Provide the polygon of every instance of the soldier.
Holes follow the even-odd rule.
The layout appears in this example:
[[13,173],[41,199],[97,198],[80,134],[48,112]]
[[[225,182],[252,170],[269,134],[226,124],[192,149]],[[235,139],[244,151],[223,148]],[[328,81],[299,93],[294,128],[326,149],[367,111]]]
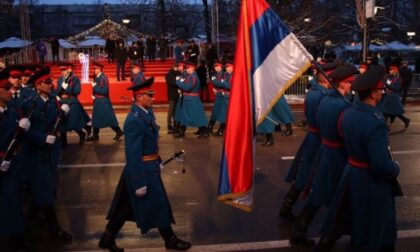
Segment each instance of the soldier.
[[306,187],[311,188],[305,206],[301,211],[292,227],[292,236],[289,241],[295,245],[313,245],[313,241],[306,238],[306,231],[321,206],[329,207],[342,174],[343,169],[347,161],[347,154],[338,131],[339,116],[345,109],[351,106],[351,102],[343,97],[351,93],[351,87],[356,69],[353,65],[344,64],[336,68],[329,76],[333,83],[337,86],[326,95],[321,101],[318,107],[316,117],[319,124],[321,139],[321,145],[312,169],[313,178]]
[[176,82],[177,86],[182,90],[182,97],[180,102],[180,106],[177,106],[177,111],[179,107],[179,111],[176,112],[179,117],[179,121],[180,125],[179,132],[175,137],[185,137],[186,126],[199,127],[198,138],[205,138],[210,137],[206,127],[207,123],[207,119],[199,95],[200,84],[197,76],[195,70],[196,65],[192,62],[186,62],[186,76],[176,76]]
[[65,114],[69,112],[69,106],[66,104],[60,104],[57,100],[51,93],[53,82],[49,75],[50,70],[49,67],[45,67],[33,75],[31,78],[39,95],[36,98],[34,102],[34,110],[32,116],[32,125],[27,137],[28,141],[28,160],[32,161],[30,184],[33,198],[33,202],[44,214],[49,227],[52,237],[67,242],[72,242],[72,236],[61,228],[58,222],[54,206],[56,197],[55,178],[60,152],[60,146],[56,135],[60,126],[60,122]]
[[94,103],[92,117],[93,135],[86,140],[91,141],[95,141],[99,140],[99,134],[100,128],[111,127],[116,134],[113,140],[119,140],[123,134],[122,129],[118,126],[118,122],[109,97],[109,84],[108,77],[102,72],[103,66],[102,64],[95,62],[93,63],[94,75],[95,79],[92,83]]
[[390,117],[390,124],[394,123],[395,117],[397,117],[404,122],[405,128],[409,127],[410,119],[404,116],[404,108],[402,104],[400,94],[402,81],[400,77],[399,78],[399,73],[398,66],[392,64],[389,69],[389,73],[388,78],[386,81],[386,93],[381,103],[380,107],[385,117],[387,122]]
[[[316,116],[320,101],[327,95],[327,91],[330,87],[329,83],[319,71],[317,77],[306,96],[304,103],[304,110],[307,121],[307,133],[295,156],[294,160],[290,167],[285,179],[286,182],[292,183],[292,186],[286,195],[279,213],[279,217],[294,221],[295,217],[292,213],[292,209],[301,193],[304,189],[306,184],[308,183],[309,175],[321,142],[319,126]],[[337,62],[320,65],[327,74],[332,72],[337,66]]]
[[81,86],[80,79],[73,74],[72,70],[68,71],[73,67],[71,63],[66,62],[62,62],[58,64],[62,75],[57,81],[57,92],[61,100],[59,101],[63,104],[68,104],[70,107],[70,111],[65,120],[60,136],[62,147],[67,147],[67,131],[75,130],[79,137],[79,145],[81,145],[85,142],[86,138],[86,133],[82,130],[85,126],[84,115],[83,116],[82,106],[78,100],[78,96],[81,92]]
[[174,221],[172,212],[160,174],[160,168],[161,160],[158,154],[158,138],[159,134],[152,108],[151,109],[154,92],[151,87],[154,78],[152,77],[141,83],[137,84],[133,83],[133,86],[128,89],[133,91],[134,102],[124,124],[126,164],[118,185],[111,208],[107,217],[109,221],[103,234],[99,242],[99,247],[105,249],[116,252],[124,251],[124,249],[117,247],[115,240],[116,236],[126,221],[135,221],[143,234],[154,228],[158,228],[160,234],[165,241],[165,249],[186,250],[192,247],[190,243],[179,239],[174,233],[171,226]]
[[368,68],[368,65],[366,63],[362,63],[361,65],[360,63],[359,70],[359,74],[362,74],[366,72]]
[[8,71],[7,69],[0,72],[0,206],[0,236],[10,236],[10,246],[12,251],[29,250],[29,245],[25,241],[24,235],[25,229],[25,224],[19,194],[19,174],[13,158],[11,161],[4,159],[9,145],[18,129],[22,135],[30,129],[30,121],[26,118],[22,118],[16,107],[6,105],[11,101],[12,97],[10,90],[12,85],[8,82]]
[[[372,66],[366,73],[357,77],[353,85],[353,90],[357,92],[360,100],[356,101],[354,106],[344,111],[338,126],[348,155],[348,159],[336,194],[337,204],[331,206],[328,216],[341,216],[336,211],[340,212],[347,201],[349,205],[350,215],[325,224],[329,229],[328,234],[321,238],[318,251],[328,251],[345,230],[346,224],[344,219],[349,219],[350,225],[351,245],[355,251],[395,251],[395,246],[397,234],[395,204],[392,181],[399,175],[400,169],[398,162],[392,160],[388,147],[388,129],[387,124],[381,112],[377,107],[381,100],[384,92],[383,76],[385,72],[383,66]],[[349,197],[343,197],[347,192]]]
[[223,66],[223,62],[217,60],[214,65],[215,74],[211,78],[213,85],[214,85],[215,99],[213,107],[208,126],[208,130],[210,134],[213,133],[213,128],[216,121],[220,122],[219,130],[214,134],[217,135],[222,136],[225,128],[226,117],[228,105],[228,100],[230,88],[230,84],[231,74],[227,74],[222,70]]
[[21,85],[22,73],[22,66],[10,66],[9,68],[10,72],[9,73],[9,77],[8,81],[12,86],[10,90],[12,94],[12,99],[10,102],[10,104],[18,108],[21,108],[25,102],[33,98],[36,94],[33,90],[27,88],[23,89]]
[[145,81],[145,77],[143,72],[142,71],[141,63],[139,62],[135,62],[137,63],[133,63],[132,70],[132,77],[133,75],[132,82],[135,83],[141,83]]

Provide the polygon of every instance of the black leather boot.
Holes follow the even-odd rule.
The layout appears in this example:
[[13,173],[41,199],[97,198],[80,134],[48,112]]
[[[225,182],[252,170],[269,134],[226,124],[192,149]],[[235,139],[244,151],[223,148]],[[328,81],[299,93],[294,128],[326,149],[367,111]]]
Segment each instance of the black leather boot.
[[315,245],[315,243],[313,240],[306,237],[306,233],[308,228],[319,209],[319,207],[308,204],[302,209],[302,210],[292,227],[292,235],[289,241],[292,245],[300,245],[308,247],[311,247]]
[[123,132],[120,127],[112,127],[112,128],[116,133],[115,137],[112,139],[117,141],[123,136]]
[[105,231],[102,236],[98,244],[98,245],[100,248],[109,250],[111,252],[124,252],[124,249],[117,246],[115,242],[115,237],[110,234],[109,232]]
[[213,133],[213,129],[215,122],[214,120],[210,119],[207,127],[207,132],[208,130],[209,134],[212,134]]
[[86,140],[86,133],[84,131],[80,130],[79,130],[77,131],[76,131],[79,137],[79,145],[83,145]]
[[293,134],[293,132],[291,124],[286,124],[286,130],[280,135],[284,136],[288,136]]
[[45,212],[47,221],[51,235],[54,238],[60,240],[64,242],[72,242],[72,235],[67,232],[60,227],[58,223],[58,220],[56,214],[55,209],[53,205],[49,205],[45,208]]
[[174,137],[176,138],[180,138],[185,137],[186,126],[183,126],[181,125],[178,130],[178,134],[175,134]]
[[274,143],[274,141],[273,134],[271,133],[267,134],[265,134],[266,138],[266,141],[262,144],[260,145],[263,147],[268,147],[273,145]]
[[178,250],[182,251],[187,250],[190,248],[191,248],[191,243],[188,242],[180,239],[178,238],[175,235],[173,236],[167,240],[165,240],[165,248],[168,249]]
[[296,219],[296,216],[292,214],[292,209],[296,202],[301,192],[302,191],[295,188],[295,184],[292,185],[292,186],[285,197],[282,203],[282,206],[279,212],[279,217],[287,220],[292,221]]
[[402,115],[399,115],[398,118],[399,118],[404,122],[405,128],[409,128],[408,127],[410,123],[410,119]]
[[216,133],[213,134],[216,136],[222,136],[224,135],[225,125],[224,123],[221,123],[219,128]]
[[88,136],[87,141],[98,141],[99,139],[99,128],[93,128],[93,133],[89,138]]
[[174,127],[170,124],[168,124],[167,129],[167,133],[169,134],[173,134],[174,132]]
[[88,125],[84,125],[86,126],[84,127],[86,131],[86,135],[87,133],[86,138],[86,139],[90,137],[92,132],[92,126]]
[[198,137],[196,138],[208,138],[209,136],[209,132],[208,132],[206,127],[204,125],[202,128],[201,126],[199,131],[201,131]]

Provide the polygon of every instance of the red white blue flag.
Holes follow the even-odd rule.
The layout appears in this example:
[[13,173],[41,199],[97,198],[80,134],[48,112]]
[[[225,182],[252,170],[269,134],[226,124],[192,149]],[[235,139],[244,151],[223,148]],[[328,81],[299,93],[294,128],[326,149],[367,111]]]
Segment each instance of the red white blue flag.
[[277,15],[264,0],[243,0],[242,3],[238,31],[233,74],[226,129],[220,170],[218,198],[225,203],[251,212],[253,200],[252,196],[254,175],[254,134],[256,126],[261,123],[277,101],[284,93],[286,89],[310,67],[313,58],[306,50]]

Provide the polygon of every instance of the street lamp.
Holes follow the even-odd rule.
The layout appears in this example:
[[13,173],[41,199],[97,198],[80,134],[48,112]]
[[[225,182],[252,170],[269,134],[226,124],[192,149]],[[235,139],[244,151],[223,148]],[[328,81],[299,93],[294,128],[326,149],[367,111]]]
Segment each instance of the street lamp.
[[130,19],[126,18],[125,18],[123,19],[122,20],[123,24],[128,25],[130,23]]
[[416,36],[416,32],[410,31],[408,33],[407,31],[407,36],[411,38],[415,36]]
[[310,18],[306,18],[305,17],[304,22],[308,23],[312,21],[311,20]]

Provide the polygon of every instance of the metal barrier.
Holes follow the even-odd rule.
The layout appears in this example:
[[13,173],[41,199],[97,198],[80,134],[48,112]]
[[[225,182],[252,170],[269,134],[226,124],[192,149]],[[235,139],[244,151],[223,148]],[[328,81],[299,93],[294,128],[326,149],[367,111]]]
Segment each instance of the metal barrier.
[[303,75],[295,81],[286,91],[285,94],[288,95],[305,96],[306,92],[306,88],[309,81],[308,79],[308,75]]
[[413,74],[412,78],[412,82],[410,87],[407,93],[407,96],[410,97],[420,97],[420,74]]

